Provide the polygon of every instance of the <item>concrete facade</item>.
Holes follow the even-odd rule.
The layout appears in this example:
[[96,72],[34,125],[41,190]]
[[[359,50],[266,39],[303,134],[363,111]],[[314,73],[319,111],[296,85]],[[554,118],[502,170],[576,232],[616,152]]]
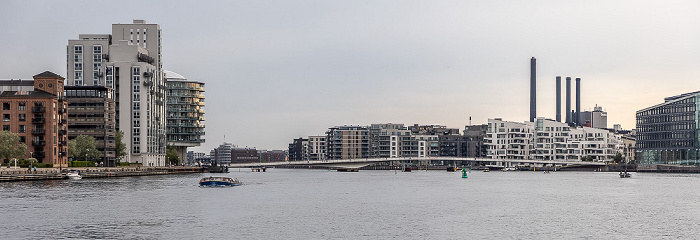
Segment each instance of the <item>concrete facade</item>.
[[103,86],[114,88],[115,92],[117,130],[124,131],[124,139],[128,154],[121,161],[136,163],[141,163],[145,166],[165,166],[166,127],[166,101],[165,96],[166,88],[162,66],[161,43],[161,31],[158,24],[147,24],[142,20],[134,20],[132,24],[112,24],[112,34],[81,34],[77,40],[69,40],[67,49],[68,69],[68,75],[67,84],[73,86]]
[[495,159],[521,159],[544,160],[575,161],[582,161],[586,157],[590,157],[592,161],[603,162],[610,162],[617,152],[621,152],[622,141],[620,136],[603,129],[598,129],[586,127],[570,127],[568,124],[538,117],[535,122],[525,122],[521,123],[504,121],[500,119],[489,119],[487,134],[484,141],[488,148],[487,157]]

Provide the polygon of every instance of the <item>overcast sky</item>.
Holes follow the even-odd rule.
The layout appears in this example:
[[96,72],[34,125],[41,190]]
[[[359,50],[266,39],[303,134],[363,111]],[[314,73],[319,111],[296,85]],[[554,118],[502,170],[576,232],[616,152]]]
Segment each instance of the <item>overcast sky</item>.
[[328,1],[28,1],[0,1],[0,79],[27,78],[47,70],[66,76],[66,46],[69,39],[77,39],[79,34],[110,33],[113,23],[131,23],[133,19],[143,19],[162,28],[164,69],[176,72],[190,79],[206,83],[206,143],[194,150],[207,152],[224,141],[260,149],[286,149],[293,138],[324,134],[328,127],[340,125],[367,125],[372,123],[437,124],[463,129],[472,116],[472,124],[484,124],[490,118],[521,122],[529,119],[529,64],[531,56],[537,57],[537,116],[555,118],[555,76],[582,77],[582,110],[591,110],[597,103],[608,112],[608,126],[619,122],[625,130],[635,128],[635,111],[663,102],[664,97],[700,90],[700,1],[562,1],[464,1]]

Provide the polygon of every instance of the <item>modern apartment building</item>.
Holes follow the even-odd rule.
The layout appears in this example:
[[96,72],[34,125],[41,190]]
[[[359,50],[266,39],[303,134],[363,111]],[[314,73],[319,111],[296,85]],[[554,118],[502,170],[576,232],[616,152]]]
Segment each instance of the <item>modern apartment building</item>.
[[99,86],[65,86],[65,95],[68,100],[67,113],[68,111],[68,136],[69,140],[81,135],[87,135],[95,138],[96,147],[102,154],[102,158],[96,160],[104,167],[112,167],[116,166],[115,152],[116,116],[115,102],[113,96],[113,90],[109,87]]
[[636,111],[636,158],[638,163],[643,164],[668,164],[691,165],[700,165],[700,114],[700,108],[697,107],[700,102],[700,92],[693,92],[665,98],[666,102]]
[[605,162],[611,161],[615,154],[621,151],[622,142],[621,135],[617,135],[607,130],[587,127],[570,127],[568,124],[538,117],[535,122],[525,122],[521,123],[504,121],[500,119],[490,119],[485,141],[488,148],[487,157],[495,159],[523,159],[569,161],[581,161],[590,157],[592,161]]
[[5,90],[0,93],[0,102],[2,106],[0,113],[2,117],[2,130],[16,133],[22,142],[27,145],[27,151],[24,158],[35,158],[42,163],[49,163],[55,166],[67,166],[67,127],[66,100],[64,94],[64,78],[52,72],[46,71],[34,76],[32,91],[26,91],[29,87],[23,82],[15,86],[10,86],[15,80],[2,81],[4,89],[17,89],[15,90]]
[[370,156],[370,139],[369,128],[365,126],[338,126],[330,128],[326,133],[327,149],[327,159],[344,159],[367,158]]
[[158,24],[148,24],[143,20],[134,20],[132,24],[112,24],[112,34],[81,34],[78,39],[68,41],[67,51],[68,69],[67,86],[102,86],[115,89],[114,97],[116,104],[116,129],[124,132],[124,139],[128,154],[122,160],[128,162],[141,163],[147,166],[166,166],[165,156],[166,138],[166,88],[162,66],[161,43],[161,30]]
[[306,152],[307,160],[315,161],[322,160],[326,160],[326,151],[327,153],[326,144],[326,136],[309,136],[308,139],[307,149]]
[[184,159],[188,148],[198,146],[204,142],[203,135],[205,134],[204,115],[204,87],[204,83],[200,82],[187,80],[185,77],[172,71],[164,70],[167,89],[167,142],[169,146],[174,146],[181,159]]
[[289,156],[288,154],[289,159],[287,160],[292,161],[304,161],[308,160],[308,155],[307,157],[308,149],[308,139],[300,138],[296,139],[294,139],[292,143],[290,143],[288,148]]

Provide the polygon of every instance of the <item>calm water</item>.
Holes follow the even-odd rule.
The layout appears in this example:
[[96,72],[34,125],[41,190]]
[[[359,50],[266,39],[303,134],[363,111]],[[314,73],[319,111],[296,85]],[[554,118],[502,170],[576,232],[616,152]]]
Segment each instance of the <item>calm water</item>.
[[323,239],[612,239],[694,239],[700,231],[700,174],[635,174],[629,179],[620,179],[616,173],[561,172],[548,174],[529,172],[471,172],[468,179],[461,179],[460,174],[438,171],[405,173],[390,171],[362,171],[358,173],[341,173],[336,171],[272,169],[265,173],[252,173],[247,169],[237,172],[233,169],[231,174],[212,174],[239,178],[245,185],[231,188],[201,188],[197,186],[199,178],[210,175],[198,174],[62,181],[0,183],[0,239]]

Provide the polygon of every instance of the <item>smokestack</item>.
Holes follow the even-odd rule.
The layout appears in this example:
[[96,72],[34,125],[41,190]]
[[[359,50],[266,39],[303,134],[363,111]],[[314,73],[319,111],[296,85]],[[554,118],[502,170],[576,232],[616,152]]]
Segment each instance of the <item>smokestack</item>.
[[568,123],[568,124],[572,123],[571,108],[571,77],[566,77],[566,123]]
[[582,125],[580,119],[580,100],[581,96],[580,87],[580,83],[581,79],[579,78],[577,78],[575,79],[576,83],[576,116],[575,122],[576,120],[577,125],[581,126]]
[[531,74],[530,78],[531,82],[530,91],[530,122],[534,122],[536,117],[536,61],[535,57],[531,57]]
[[556,120],[557,122],[561,122],[561,78],[560,76],[556,76]]

